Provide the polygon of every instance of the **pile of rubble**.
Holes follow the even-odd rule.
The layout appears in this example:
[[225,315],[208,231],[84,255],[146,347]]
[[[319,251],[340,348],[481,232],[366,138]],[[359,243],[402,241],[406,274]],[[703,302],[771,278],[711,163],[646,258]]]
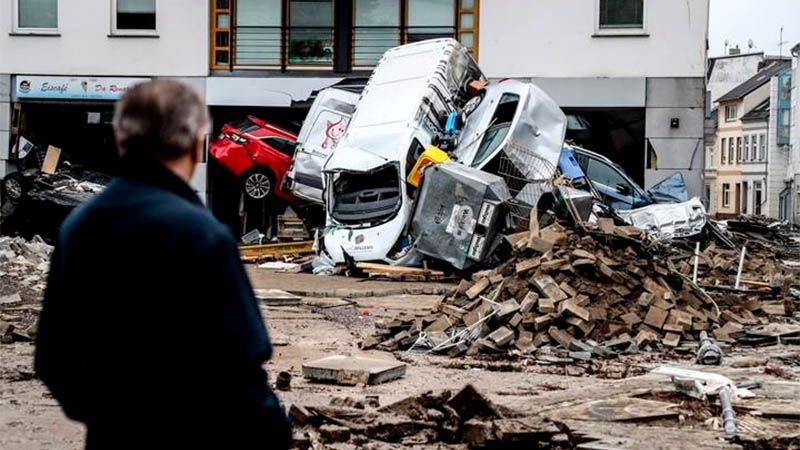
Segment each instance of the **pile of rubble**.
[[648,240],[643,232],[631,226],[618,226],[610,219],[600,219],[597,225],[568,229],[556,224],[532,233],[521,233],[507,237],[514,250],[511,259],[494,269],[475,273],[470,280],[462,280],[455,291],[443,299],[434,313],[423,317],[399,317],[383,325],[379,334],[364,341],[361,347],[388,350],[423,349],[452,356],[486,354],[530,355],[540,359],[590,360],[595,357],[610,357],[629,352],[678,347],[684,344],[696,349],[698,333],[705,331],[724,342],[741,335],[746,327],[789,319],[797,302],[789,294],[797,276],[772,254],[756,250],[744,261],[740,278],[750,284],[747,288],[734,287],[740,252],[711,243],[697,258],[697,283],[693,282],[694,255],[666,242]]
[[330,407],[304,407],[293,405],[289,412],[295,425],[294,449],[321,448],[343,443],[360,446],[382,442],[404,445],[422,445],[439,443],[452,444],[466,444],[471,448],[479,447],[504,448],[510,445],[521,448],[537,448],[560,449],[574,448],[573,439],[565,425],[539,417],[515,417],[508,411],[503,412],[474,389],[470,384],[454,395],[448,391],[437,393],[428,392],[381,407],[377,403],[376,397],[364,402],[351,399],[335,399]]
[[0,339],[4,342],[9,342],[17,338],[31,338],[35,333],[35,327],[36,319],[41,308],[40,304],[46,284],[46,279],[52,247],[44,242],[41,238],[37,237],[29,241],[19,238],[0,236]]

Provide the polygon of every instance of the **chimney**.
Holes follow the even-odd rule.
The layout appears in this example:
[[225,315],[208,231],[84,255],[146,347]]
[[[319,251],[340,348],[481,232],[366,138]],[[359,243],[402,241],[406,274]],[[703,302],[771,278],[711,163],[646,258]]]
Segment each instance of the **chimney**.
[[729,50],[729,54],[730,56],[739,55],[741,54],[741,51],[739,45],[735,46],[737,47],[731,48]]

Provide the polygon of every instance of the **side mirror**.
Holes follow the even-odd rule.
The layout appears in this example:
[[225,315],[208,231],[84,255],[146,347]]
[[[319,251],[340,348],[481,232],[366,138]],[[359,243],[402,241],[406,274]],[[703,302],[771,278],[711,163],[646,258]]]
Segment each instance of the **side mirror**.
[[617,192],[623,195],[628,195],[632,194],[632,190],[630,186],[626,184],[616,184],[615,188]]

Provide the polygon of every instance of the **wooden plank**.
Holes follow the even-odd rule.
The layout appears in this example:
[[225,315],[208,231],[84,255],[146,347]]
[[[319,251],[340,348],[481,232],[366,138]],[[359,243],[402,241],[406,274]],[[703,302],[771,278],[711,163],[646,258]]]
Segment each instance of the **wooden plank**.
[[239,247],[240,254],[243,259],[249,258],[268,257],[274,257],[282,255],[293,255],[314,254],[313,241],[304,241],[300,242],[279,243],[263,245],[243,246]]
[[420,268],[387,265],[383,264],[360,262],[356,264],[357,268],[370,272],[383,273],[388,273],[408,275],[414,274],[419,275],[424,275],[441,276],[445,275],[444,272]]

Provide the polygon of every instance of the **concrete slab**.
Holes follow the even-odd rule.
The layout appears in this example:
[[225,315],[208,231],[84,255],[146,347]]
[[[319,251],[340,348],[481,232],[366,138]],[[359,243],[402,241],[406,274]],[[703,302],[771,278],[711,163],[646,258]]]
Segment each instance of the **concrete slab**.
[[302,300],[300,297],[280,289],[255,289],[254,292],[257,299],[268,306],[295,306],[301,304]]
[[302,366],[303,375],[312,380],[324,382],[332,382],[343,385],[372,384],[381,384],[404,376],[406,371],[406,364],[401,362],[356,356],[335,355],[306,363]]

